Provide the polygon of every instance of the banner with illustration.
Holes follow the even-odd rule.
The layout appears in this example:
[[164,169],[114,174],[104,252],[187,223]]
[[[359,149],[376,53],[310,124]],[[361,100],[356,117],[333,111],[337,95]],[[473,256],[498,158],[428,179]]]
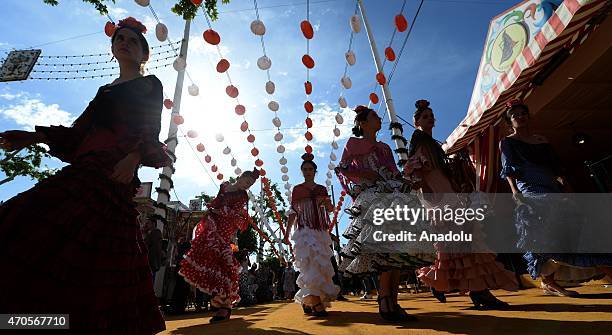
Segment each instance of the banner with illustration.
[[516,59],[541,29],[564,0],[526,0],[511,8],[493,19],[490,24],[483,53],[470,104],[469,111],[475,106],[484,94],[490,90],[502,74],[509,70]]

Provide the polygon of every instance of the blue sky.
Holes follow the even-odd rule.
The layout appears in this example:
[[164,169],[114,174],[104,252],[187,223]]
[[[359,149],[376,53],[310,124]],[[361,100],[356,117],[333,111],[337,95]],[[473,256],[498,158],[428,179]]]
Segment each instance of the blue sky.
[[[494,0],[426,0],[422,8],[390,86],[398,115],[410,121],[416,99],[430,100],[438,121],[433,135],[442,142],[464,117],[469,103],[490,19],[518,2]],[[201,16],[192,21],[187,70],[201,93],[196,98],[186,93],[191,80],[186,79],[181,112],[186,121],[181,129],[198,131],[199,137],[192,144],[203,143],[225,177],[233,175],[229,157],[221,152],[228,145],[242,170],[253,168],[250,148],[239,128],[242,119],[233,113],[235,101],[224,94],[227,78],[215,72],[214,66],[219,59],[215,49],[205,44],[201,38],[207,24]],[[302,182],[299,165],[304,146],[305,118],[303,85],[307,74],[300,58],[306,51],[306,43],[298,27],[306,15],[305,0],[259,0],[260,15],[268,30],[264,38],[267,54],[272,61],[270,76],[277,86],[273,99],[278,102],[291,185]],[[92,7],[79,1],[60,0],[60,6],[50,7],[37,0],[24,1],[0,1],[0,55],[10,50],[37,47],[43,50],[42,55],[74,55],[109,52],[110,42],[102,31],[107,18],[99,15]],[[336,113],[341,112],[345,120],[340,129],[338,157],[350,132],[353,116],[350,110],[341,110],[337,101],[341,91],[340,79],[343,73],[350,33],[349,20],[355,9],[354,0],[311,1],[310,20],[315,28],[315,35],[310,44],[310,53],[317,64],[310,74],[314,89],[310,99],[315,105],[313,135],[316,160],[319,166],[317,181],[324,184],[328,165]],[[220,18],[212,26],[221,36],[221,51],[231,63],[230,72],[235,85],[240,89],[240,102],[247,107],[246,118],[254,134],[268,173],[273,181],[282,184],[279,157],[273,137],[276,132],[271,122],[274,115],[266,106],[272,97],[265,92],[266,73],[256,66],[256,61],[263,53],[259,38],[250,32],[250,24],[255,18],[253,1],[233,0],[229,5],[220,5]],[[68,124],[80,114],[99,86],[111,82],[112,77],[90,80],[13,82],[0,84],[0,131],[11,129],[31,129],[33,125]],[[216,188],[185,140],[181,139],[177,152],[175,187],[179,198],[185,203],[201,192],[216,193]],[[347,70],[354,86],[343,93],[350,107],[368,102],[368,96],[375,86],[375,69],[364,29],[354,37],[353,48],[358,62]],[[364,0],[369,20],[381,54],[389,42],[393,29],[393,18],[400,10],[403,0]],[[149,10],[138,5],[132,0],[117,0],[109,12],[115,21],[131,15],[145,23],[149,31],[146,35],[152,47],[161,44],[155,37],[155,22]],[[177,41],[182,37],[183,21],[170,11],[173,0],[150,0],[160,19],[168,26],[170,39]],[[34,183],[27,178],[19,178],[0,187],[0,200],[5,200],[31,187]],[[150,71],[160,78],[169,97],[173,96],[177,72],[170,66]],[[405,13],[411,25],[419,0],[407,0]],[[156,181],[158,171],[143,169],[140,173],[142,181]],[[166,139],[170,113],[165,109],[160,139]],[[406,33],[397,33],[392,46],[398,54]],[[391,145],[389,132],[384,125],[379,138]],[[51,167],[63,166],[57,159],[45,163]],[[225,143],[214,141],[217,133],[224,134]],[[404,126],[406,138],[410,137],[411,127]],[[387,64],[384,72],[389,73],[392,64]],[[346,218],[342,219],[340,229],[346,225]],[[334,177],[335,190],[341,189]],[[105,58],[96,58],[96,62],[110,60]],[[153,65],[169,63],[171,59]]]

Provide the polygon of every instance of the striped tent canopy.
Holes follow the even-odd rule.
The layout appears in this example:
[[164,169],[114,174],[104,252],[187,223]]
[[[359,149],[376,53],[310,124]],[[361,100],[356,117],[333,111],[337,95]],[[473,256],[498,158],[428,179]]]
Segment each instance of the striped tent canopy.
[[525,0],[492,20],[490,26],[479,70],[467,115],[446,140],[442,148],[449,154],[464,148],[485,131],[500,120],[505,108],[506,102],[515,98],[524,99],[565,59],[579,46],[581,45],[606,16],[612,6],[612,0]]

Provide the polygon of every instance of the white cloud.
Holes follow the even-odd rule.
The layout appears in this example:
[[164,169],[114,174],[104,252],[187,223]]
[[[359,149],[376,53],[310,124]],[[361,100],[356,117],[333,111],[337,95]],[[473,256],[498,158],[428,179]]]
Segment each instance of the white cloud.
[[127,16],[128,11],[126,9],[119,7],[110,7],[109,5],[108,9],[110,16],[114,18],[121,19]]
[[68,112],[61,109],[58,104],[47,104],[36,98],[29,98],[24,93],[12,94],[8,93],[1,96],[8,99],[6,100],[19,99],[18,104],[12,104],[8,107],[0,106],[0,113],[5,119],[10,120],[21,126],[27,130],[33,130],[36,125],[44,126],[53,125],[62,125],[67,126],[71,124],[75,118]]
[[18,93],[14,94],[10,93],[2,93],[4,94],[0,94],[0,98],[11,101],[17,98],[19,98],[23,96],[23,93]]

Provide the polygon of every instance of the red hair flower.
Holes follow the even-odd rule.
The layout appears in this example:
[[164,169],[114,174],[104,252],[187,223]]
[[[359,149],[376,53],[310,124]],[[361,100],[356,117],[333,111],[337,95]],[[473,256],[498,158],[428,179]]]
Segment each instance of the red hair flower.
[[518,105],[523,105],[524,103],[519,99],[513,99],[508,101],[507,101],[505,106],[508,108],[511,108]]
[[117,25],[119,29],[120,28],[124,28],[123,27],[132,29],[143,34],[147,32],[147,30],[146,26],[136,19],[131,16],[119,21]]

